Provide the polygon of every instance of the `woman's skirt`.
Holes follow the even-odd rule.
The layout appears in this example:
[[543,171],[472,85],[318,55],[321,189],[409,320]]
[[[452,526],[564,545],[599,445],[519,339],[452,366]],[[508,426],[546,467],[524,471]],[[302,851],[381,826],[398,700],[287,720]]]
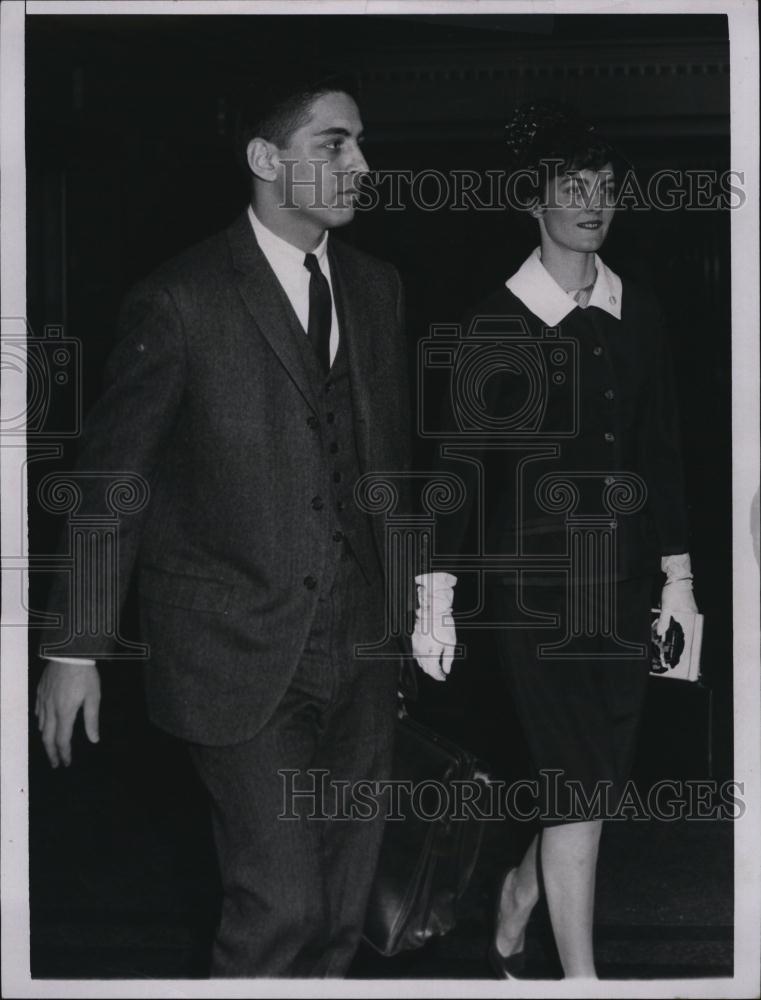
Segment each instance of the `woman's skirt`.
[[618,581],[614,586],[614,600],[605,601],[599,593],[586,591],[574,599],[563,586],[525,584],[498,586],[492,592],[497,621],[503,623],[526,617],[525,610],[558,616],[556,626],[500,627],[495,631],[499,658],[525,736],[534,773],[529,790],[535,803],[531,813],[544,826],[619,816],[634,757],[650,665],[651,578]]

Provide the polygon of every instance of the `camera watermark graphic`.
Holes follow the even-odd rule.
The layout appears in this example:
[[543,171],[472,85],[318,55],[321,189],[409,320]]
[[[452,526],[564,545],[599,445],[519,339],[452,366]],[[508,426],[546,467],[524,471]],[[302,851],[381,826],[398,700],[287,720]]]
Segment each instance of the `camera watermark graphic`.
[[[501,439],[511,441],[520,438],[556,440],[577,435],[580,427],[579,366],[579,344],[575,338],[562,336],[559,328],[543,327],[540,338],[533,335],[523,316],[476,315],[465,330],[458,324],[433,324],[428,337],[421,340],[418,346],[418,434],[424,438],[468,440]],[[500,377],[510,378],[514,382],[512,406],[502,409],[496,396]],[[454,418],[453,423],[442,422],[440,402],[445,397],[452,403],[445,411]],[[551,428],[545,425],[550,394],[553,402],[553,422]],[[431,395],[435,398],[433,407],[428,403]]]
[[[418,345],[418,435],[437,444],[438,469],[429,473],[375,473],[362,476],[355,491],[356,506],[370,514],[383,515],[387,574],[386,636],[356,649],[357,656],[383,655],[410,630],[410,582],[424,573],[468,574],[475,579],[475,603],[457,612],[457,629],[544,628],[547,639],[536,650],[543,659],[637,659],[647,654],[646,645],[622,638],[618,626],[619,535],[623,519],[639,514],[646,507],[648,492],[642,476],[613,464],[609,468],[579,467],[562,461],[564,448],[574,448],[581,429],[580,343],[557,326],[532,329],[521,315],[476,315],[465,330],[458,324],[435,324]],[[559,613],[535,610],[523,595],[527,580],[555,580],[565,597]],[[444,520],[464,511],[463,520],[473,528],[469,545],[449,552],[440,542]],[[499,621],[484,617],[489,587],[499,581],[511,585],[515,598],[511,613],[501,609]],[[449,614],[427,616],[416,627],[430,630],[432,639],[444,642],[453,621]],[[493,530],[495,496],[501,499],[497,542]],[[407,508],[400,500],[407,493]]]
[[[2,365],[4,386],[15,407],[4,410],[0,434],[6,460],[14,447],[19,453],[18,479],[25,492],[26,504],[43,513],[67,518],[60,547],[55,552],[26,552],[24,524],[19,522],[15,552],[7,544],[2,554],[2,567],[6,579],[15,576],[18,581],[17,606],[3,614],[3,627],[45,628],[59,638],[42,646],[42,656],[95,656],[112,659],[146,657],[148,646],[126,640],[120,632],[120,617],[126,581],[120,578],[120,546],[124,520],[146,509],[150,495],[149,482],[132,471],[97,472],[81,470],[44,475],[28,497],[29,467],[43,460],[61,459],[64,440],[79,438],[82,431],[83,397],[82,372],[83,354],[80,340],[65,335],[61,324],[46,325],[42,337],[37,337],[23,318],[4,318],[0,361]],[[55,574],[59,600],[45,612],[26,606],[27,579],[31,573]]]
[[4,318],[2,322],[4,331],[0,348],[0,362],[7,393],[13,399],[24,400],[24,404],[16,408],[16,412],[5,413],[0,421],[0,432],[3,442],[15,437],[31,439],[35,441],[74,438],[80,434],[82,422],[82,345],[78,339],[65,336],[62,325],[53,324],[45,326],[43,337],[36,336],[23,318]]

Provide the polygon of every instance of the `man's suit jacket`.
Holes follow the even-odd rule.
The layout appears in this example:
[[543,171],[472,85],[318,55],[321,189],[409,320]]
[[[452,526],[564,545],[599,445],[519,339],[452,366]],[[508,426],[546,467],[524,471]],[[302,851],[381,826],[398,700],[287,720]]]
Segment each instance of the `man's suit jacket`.
[[[138,473],[150,483],[150,501],[142,510],[121,518],[118,578],[122,598],[136,573],[141,613],[151,648],[147,682],[149,713],[157,724],[183,738],[213,745],[251,739],[277,706],[299,662],[324,576],[335,557],[335,544],[322,512],[312,509],[312,497],[330,495],[330,468],[315,417],[318,407],[295,336],[303,336],[284,293],[256,242],[245,214],[224,231],[160,267],[128,296],[120,320],[120,337],[107,365],[105,392],[88,416],[78,469]],[[406,353],[403,337],[401,284],[395,269],[330,237],[329,248],[334,291],[343,311],[341,333],[348,355],[356,440],[361,472],[405,469],[409,465]],[[75,651],[80,655],[102,654],[102,636],[84,637]],[[50,606],[65,609],[63,584],[56,585]],[[98,509],[96,492],[84,498],[83,509]],[[376,540],[381,545],[382,522],[374,524]],[[62,633],[51,632],[45,641],[60,640]]]

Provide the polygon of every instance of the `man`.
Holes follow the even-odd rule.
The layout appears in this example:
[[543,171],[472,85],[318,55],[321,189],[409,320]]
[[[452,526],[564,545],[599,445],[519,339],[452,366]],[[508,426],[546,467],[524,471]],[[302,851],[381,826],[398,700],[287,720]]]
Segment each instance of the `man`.
[[[150,484],[149,504],[120,520],[119,591],[137,576],[142,637],[151,649],[146,678],[149,713],[155,724],[184,740],[210,796],[224,895],[212,974],[228,976],[341,976],[356,952],[382,831],[381,822],[308,819],[316,801],[284,792],[320,788],[319,770],[333,783],[389,776],[397,676],[392,662],[355,658],[354,646],[384,637],[382,529],[356,506],[352,488],[361,472],[405,468],[408,430],[401,285],[394,269],[328,237],[328,231],[352,220],[358,176],[368,168],[361,151],[362,125],[357,105],[344,89],[329,81],[285,94],[254,120],[244,140],[252,180],[251,205],[228,229],[162,266],[131,293],[122,312],[120,338],[107,367],[105,392],[88,419],[79,469],[138,473]],[[89,739],[97,740],[99,680],[94,658],[104,653],[102,636],[83,636],[77,651],[90,660],[48,663],[38,688],[37,715],[50,762],[69,764],[72,726],[81,706]],[[52,657],[61,634],[47,636],[42,653]],[[336,804],[328,795],[315,811],[329,817]],[[66,609],[67,594],[55,591],[52,606]],[[97,500],[85,493],[83,508]]]

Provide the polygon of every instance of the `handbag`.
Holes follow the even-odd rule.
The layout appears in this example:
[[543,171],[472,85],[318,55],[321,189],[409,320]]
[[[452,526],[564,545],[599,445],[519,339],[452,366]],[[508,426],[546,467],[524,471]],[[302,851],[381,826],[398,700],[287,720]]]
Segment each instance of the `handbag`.
[[384,957],[418,948],[435,936],[444,935],[455,927],[457,904],[467,887],[476,864],[481,844],[484,821],[476,815],[477,809],[457,811],[456,782],[476,783],[475,793],[482,792],[489,780],[483,765],[473,754],[413,719],[402,705],[397,725],[392,777],[414,793],[400,799],[399,818],[387,818],[375,879],[370,896],[364,929],[364,940]]
[[655,630],[660,616],[660,609],[652,609],[651,632],[651,675],[693,682],[700,681],[700,662],[702,646],[703,614],[687,611],[672,611],[669,626],[664,637],[660,637]]

